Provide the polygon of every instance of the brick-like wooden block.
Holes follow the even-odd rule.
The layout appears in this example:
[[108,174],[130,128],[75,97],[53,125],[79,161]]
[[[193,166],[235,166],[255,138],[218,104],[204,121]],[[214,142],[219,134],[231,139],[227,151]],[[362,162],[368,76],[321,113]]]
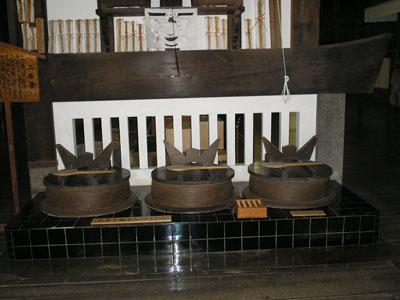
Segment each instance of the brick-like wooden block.
[[236,199],[235,205],[236,213],[238,219],[251,218],[267,218],[268,214],[267,207],[266,207],[261,199]]

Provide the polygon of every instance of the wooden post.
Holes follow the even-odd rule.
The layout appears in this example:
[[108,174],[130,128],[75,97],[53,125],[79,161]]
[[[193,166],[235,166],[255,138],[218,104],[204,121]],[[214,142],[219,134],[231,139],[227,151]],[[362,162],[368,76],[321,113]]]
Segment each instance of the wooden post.
[[291,29],[291,47],[294,48],[298,47],[309,48],[315,48],[319,46],[319,20],[320,0],[297,0],[292,2]]
[[11,102],[5,102],[4,105],[5,109],[6,127],[7,132],[8,150],[9,154],[10,172],[11,178],[12,194],[14,209],[15,214],[18,214],[20,210],[19,201],[18,181],[17,176],[16,160],[15,153],[14,141],[13,132],[13,126],[12,117]]

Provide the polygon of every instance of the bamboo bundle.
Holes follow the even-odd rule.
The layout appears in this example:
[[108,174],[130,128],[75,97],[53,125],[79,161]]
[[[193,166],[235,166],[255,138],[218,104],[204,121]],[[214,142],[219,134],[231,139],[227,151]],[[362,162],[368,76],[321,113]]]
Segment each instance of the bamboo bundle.
[[246,19],[246,33],[247,47],[248,49],[252,49],[253,48],[252,41],[253,37],[252,36],[252,20],[250,19]]
[[73,25],[74,27],[73,20],[70,20],[70,19],[65,21],[66,33],[66,51],[67,53],[71,53],[75,52],[73,50],[74,32]]
[[139,34],[138,32],[139,42],[139,51],[144,51],[144,45],[143,41],[144,35],[144,25],[142,24],[138,24],[138,28]]
[[121,52],[122,50],[122,24],[123,20],[121,18],[117,18],[119,19],[116,19],[116,35],[117,39],[116,52]]
[[25,0],[24,7],[25,5],[25,22],[31,24],[32,22],[33,24],[35,19],[34,12],[34,1],[32,0]]
[[79,19],[75,21],[75,34],[76,48],[76,52],[78,53],[85,52],[83,51],[82,40],[82,31],[81,24],[83,20],[79,20]]
[[83,53],[100,52],[101,50],[100,40],[99,19],[83,19],[73,20],[69,19],[67,20],[49,20],[49,53]]
[[209,16],[206,17],[207,23],[207,27],[206,31],[207,37],[207,49],[212,49],[211,40],[211,17]]
[[23,23],[24,23],[26,19],[25,16],[25,5],[23,1],[24,0],[17,0],[17,8],[18,18],[18,22]]
[[22,22],[21,27],[23,42],[23,48],[27,50],[31,50],[30,48],[31,44],[29,38],[29,24],[25,23],[23,23]]
[[37,50],[37,42],[36,29],[34,26],[30,26],[30,24],[26,23],[22,23],[21,26],[22,35],[23,39],[23,48],[29,51],[32,51]]
[[30,41],[31,45],[30,46],[30,50],[32,50],[36,51],[38,47],[36,46],[38,45],[37,40],[37,34],[36,27],[34,26],[29,26],[30,32],[30,37],[31,37]]
[[55,20],[49,20],[48,24],[49,32],[49,47],[48,52],[51,53],[55,53]]
[[131,39],[132,51],[136,51],[136,43],[135,38],[136,40],[135,27],[135,21],[131,21]]
[[257,0],[257,17],[258,37],[258,48],[264,48],[266,47],[265,38],[265,3],[264,1],[266,0]]
[[222,35],[223,49],[227,49],[227,21],[226,19],[222,19]]
[[57,37],[59,48],[59,52],[61,53],[65,53],[66,46],[65,43],[65,37],[64,24],[64,20],[57,20],[57,33],[58,31]]
[[84,34],[85,48],[85,52],[91,52],[91,43],[90,39],[91,33],[90,35],[91,30],[90,25],[90,21],[89,19],[85,19],[84,22]]
[[129,51],[129,44],[130,46],[129,39],[129,29],[128,29],[130,22],[128,21],[124,21],[125,40],[124,51],[127,52]]
[[90,26],[89,27],[90,32],[89,30],[90,48],[90,52],[97,52],[97,46],[96,42],[97,30],[96,25],[97,27],[96,20],[97,19],[90,19],[89,22]]
[[100,30],[99,19],[94,19],[94,35],[95,47],[95,52],[101,52],[100,35]]
[[216,16],[214,18],[214,24],[215,40],[215,49],[220,49],[220,37],[221,39],[219,24],[219,18],[220,17]]

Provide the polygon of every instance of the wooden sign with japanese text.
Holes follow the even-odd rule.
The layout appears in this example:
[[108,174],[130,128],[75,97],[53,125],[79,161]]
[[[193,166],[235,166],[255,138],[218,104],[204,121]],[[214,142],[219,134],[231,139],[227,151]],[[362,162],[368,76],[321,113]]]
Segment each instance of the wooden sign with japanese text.
[[4,43],[0,43],[0,102],[38,102],[40,99],[39,76],[38,63],[38,59],[42,57],[35,53],[27,51],[17,47]]

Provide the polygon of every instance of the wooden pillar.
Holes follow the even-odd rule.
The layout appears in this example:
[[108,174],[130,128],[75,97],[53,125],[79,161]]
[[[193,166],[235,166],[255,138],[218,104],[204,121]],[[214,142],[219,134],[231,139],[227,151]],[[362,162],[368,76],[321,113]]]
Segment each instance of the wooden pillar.
[[19,198],[18,181],[17,177],[16,154],[14,143],[13,123],[12,116],[11,102],[4,102],[5,112],[6,124],[7,134],[7,138],[9,158],[10,170],[11,181],[12,195],[14,210],[15,214],[18,214],[20,210]]
[[319,46],[319,40],[320,0],[292,0],[291,33],[291,47],[294,48],[302,47],[303,48],[314,48]]
[[101,51],[104,52],[115,52],[114,26],[114,17],[111,15],[106,15],[102,13],[102,9],[107,8],[112,8],[112,7],[109,2],[110,1],[98,0],[97,3],[98,10],[97,11],[98,16],[99,14],[100,20],[100,27],[101,47]]
[[342,184],[343,172],[344,140],[345,118],[345,104],[346,94],[319,94],[317,100],[317,135],[316,160],[322,161],[328,165],[333,169],[332,178]]
[[239,5],[235,7],[235,11],[232,13],[228,14],[227,18],[228,36],[228,49],[240,49],[241,47],[241,15],[243,11],[243,6]]

